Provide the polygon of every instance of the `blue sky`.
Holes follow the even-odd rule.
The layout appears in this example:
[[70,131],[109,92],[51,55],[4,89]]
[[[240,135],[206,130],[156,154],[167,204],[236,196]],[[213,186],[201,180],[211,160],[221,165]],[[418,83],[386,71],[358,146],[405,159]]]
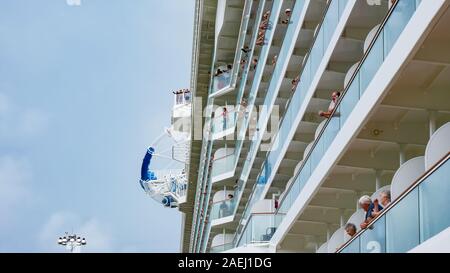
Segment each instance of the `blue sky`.
[[146,196],[140,187],[138,181],[141,161],[147,147],[170,123],[170,113],[173,101],[171,91],[189,87],[192,41],[194,0],[82,0],[79,6],[68,5],[66,0],[2,0],[0,11],[0,252],[64,252],[56,243],[57,237],[72,229],[86,236],[88,243],[84,251],[93,252],[178,252],[181,228],[181,216],[177,209],[166,209]]

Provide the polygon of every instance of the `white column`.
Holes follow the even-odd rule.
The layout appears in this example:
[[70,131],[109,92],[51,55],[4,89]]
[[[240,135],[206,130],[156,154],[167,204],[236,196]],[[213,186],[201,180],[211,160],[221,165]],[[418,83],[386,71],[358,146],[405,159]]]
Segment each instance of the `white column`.
[[406,153],[405,155],[406,144],[404,144],[400,143],[399,145],[400,151],[399,156],[400,166],[404,164],[406,161]]
[[343,227],[345,224],[345,220],[344,216],[345,212],[345,209],[340,209],[340,227]]
[[436,120],[437,116],[437,112],[433,110],[430,110],[429,113],[429,134],[430,138],[436,132],[437,128]]
[[381,187],[381,177],[382,171],[380,170],[375,170],[375,177],[376,191],[378,191]]
[[359,199],[361,196],[361,191],[356,191],[357,198],[356,199],[356,209],[357,211],[360,207],[359,206]]
[[328,224],[327,225],[327,241],[329,241],[331,237],[331,233],[330,226],[332,225]]
[[318,248],[319,250],[318,236],[312,236],[314,237],[315,245],[315,251],[317,254]]

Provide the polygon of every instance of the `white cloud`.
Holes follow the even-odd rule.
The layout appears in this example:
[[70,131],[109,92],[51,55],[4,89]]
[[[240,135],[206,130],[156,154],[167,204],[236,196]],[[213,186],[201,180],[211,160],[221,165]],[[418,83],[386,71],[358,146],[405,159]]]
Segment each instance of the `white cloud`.
[[72,233],[72,231],[78,235],[86,238],[87,244],[82,250],[84,252],[112,252],[112,236],[107,227],[98,220],[94,218],[83,220],[76,214],[69,212],[57,212],[52,215],[43,227],[38,235],[39,244],[42,251],[51,252],[62,252],[61,246],[57,245],[56,241],[59,236],[63,236],[65,231],[66,232]]

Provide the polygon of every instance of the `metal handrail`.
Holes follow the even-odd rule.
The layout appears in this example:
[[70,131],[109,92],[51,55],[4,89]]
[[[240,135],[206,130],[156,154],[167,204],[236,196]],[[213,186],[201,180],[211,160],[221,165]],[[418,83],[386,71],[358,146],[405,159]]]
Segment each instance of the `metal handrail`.
[[[237,77],[240,71],[239,61],[241,58],[242,54],[240,49],[245,40],[248,26],[248,23],[250,19],[252,9],[253,1],[255,0],[245,0],[241,22],[238,34],[238,39],[236,47],[235,56],[233,62],[232,69],[230,73],[230,81],[228,85],[223,88],[233,88],[234,90],[237,81]],[[210,95],[215,93],[213,91]],[[216,65],[212,66],[216,68]],[[245,32],[244,30],[245,27]]]
[[450,152],[449,152],[436,163],[427,171],[412,183],[407,189],[403,191],[403,193],[399,195],[396,200],[390,203],[387,207],[382,210],[378,216],[371,220],[366,229],[362,229],[356,233],[353,237],[336,250],[336,254],[344,249],[365,232],[371,227],[386,214],[396,206],[401,201],[408,196],[408,194],[414,190],[421,184],[431,175],[443,165],[450,159]]
[[[359,73],[362,66],[369,55],[374,45],[387,22],[394,10],[400,0],[397,0],[388,12],[366,51],[358,65],[344,90],[338,100],[331,114],[330,118],[327,119],[318,136],[314,141],[312,146],[308,153],[304,158],[301,166],[295,176],[294,180],[298,180],[297,179],[304,167],[304,166],[308,161],[310,157],[321,138],[325,130],[327,129],[328,125],[337,112],[339,107],[349,88],[352,87],[352,84],[358,73]],[[278,210],[280,209],[284,200],[286,195],[280,201],[280,205]],[[285,192],[289,192],[295,183],[292,183],[290,187]]]
[[[308,61],[304,60],[301,68],[301,72],[298,77],[300,79],[304,72],[304,69],[309,60],[310,56],[311,58],[311,53],[313,49],[317,39],[319,35],[320,30],[322,27],[330,6],[331,6],[332,1],[339,1],[337,0],[329,0],[326,7],[325,8],[323,15],[319,23],[316,28],[316,32],[314,36],[312,41],[312,45],[309,49],[308,51],[305,55],[305,57],[308,57]],[[288,109],[292,101],[292,98],[297,90],[299,88],[300,84],[298,84],[295,91],[292,94],[288,100],[288,102],[285,107],[285,109]],[[281,125],[285,118],[285,115],[284,114],[281,120],[280,119],[280,123]]]
[[[215,55],[213,51],[213,64],[211,68],[209,86],[208,96],[208,100],[213,100],[210,96],[212,93],[212,89],[214,81],[213,80],[214,76],[215,62]],[[212,111],[210,111],[206,113],[206,118],[210,120],[211,118]],[[255,24],[258,25],[262,17],[262,11],[261,15],[258,21],[258,18],[255,19]],[[263,10],[265,3],[266,0],[261,0],[260,5],[262,5],[261,8]],[[208,141],[203,145],[202,149],[209,143],[211,146],[212,142],[213,141]],[[247,71],[250,67],[250,62],[248,62],[247,65],[246,69]],[[209,158],[205,160],[208,162],[201,162],[204,164],[208,163],[207,164],[209,165]],[[209,128],[210,133],[212,130],[212,123],[210,123],[210,128]],[[254,32],[257,32],[258,27],[256,27]],[[202,181],[205,181],[204,177],[202,177]],[[255,50],[252,50],[252,55],[254,51]],[[209,210],[210,209],[205,210],[208,212]],[[257,24],[256,20],[257,21],[259,22]],[[198,234],[198,233],[199,232],[195,233]],[[200,209],[199,207],[198,210]]]
[[[244,15],[241,21],[241,23],[239,33],[238,43],[236,48],[235,59],[233,63],[233,69],[231,77],[232,77],[230,83],[233,88],[235,88],[239,72],[240,72],[240,66],[239,64],[242,54],[241,48],[245,41],[248,27],[248,22],[249,24],[252,9],[253,3],[254,0],[246,0],[244,6]],[[248,8],[248,10],[246,15],[245,12]],[[243,28],[245,27],[245,33],[243,29]]]
[[[323,15],[320,22],[317,26],[317,30],[318,30],[315,34],[313,38],[312,45],[309,49],[305,56],[308,56],[308,59],[311,55],[311,52],[314,47],[316,41],[318,37],[319,31],[323,24],[327,14],[329,8],[333,0],[332,0],[327,3],[327,5],[324,10]],[[249,201],[253,195],[254,191],[256,187],[257,183],[253,184],[252,193],[251,196],[250,194]],[[303,73],[305,65],[307,64],[307,61],[305,60],[302,66],[301,71]],[[285,108],[287,110],[290,105],[293,94],[291,97],[288,103]],[[285,116],[284,115],[280,121],[281,125],[284,120]],[[244,209],[245,212],[248,207],[248,202],[246,206]],[[261,176],[262,168],[261,170],[257,177]]]

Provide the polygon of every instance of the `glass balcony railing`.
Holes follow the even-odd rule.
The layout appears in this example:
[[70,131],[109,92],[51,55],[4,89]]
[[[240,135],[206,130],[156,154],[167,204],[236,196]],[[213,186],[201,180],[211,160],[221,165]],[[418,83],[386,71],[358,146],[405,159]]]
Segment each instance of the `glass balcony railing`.
[[[219,77],[216,81],[212,75],[211,76],[208,91],[208,100],[207,105],[212,107],[206,107],[206,119],[205,126],[207,132],[213,132],[213,124],[211,120],[212,111],[211,111],[214,100],[211,96],[219,87],[224,85],[223,78],[225,77]],[[203,166],[209,162],[206,158],[210,158],[210,155],[205,155],[205,150],[210,150],[213,142],[211,141],[203,141],[202,148],[202,156],[203,160],[201,161],[199,170],[203,170],[205,166]],[[195,221],[191,236],[195,237],[194,241],[198,242],[201,241],[196,239],[199,237],[200,232],[198,231],[200,226],[204,225],[199,218],[200,214],[196,210],[194,213]],[[198,193],[201,191],[201,185],[206,183],[206,176],[202,175],[199,180],[203,183],[198,183],[199,187],[197,188],[197,192],[196,196],[204,196]],[[248,73],[248,69],[251,68],[249,64],[244,72],[243,71],[244,76],[241,81],[243,86],[242,89],[245,89],[245,84]],[[251,7],[254,1],[246,1],[245,6],[245,14],[251,13]],[[265,0],[260,0],[260,9],[261,11],[257,17],[258,23],[261,19],[262,13],[265,2]],[[243,25],[241,25],[242,29],[247,29],[250,17],[251,16],[245,16]],[[239,67],[235,61],[233,72],[237,77]],[[213,49],[212,56],[212,63],[216,63],[216,53]],[[256,22],[256,26],[253,31],[255,38],[257,34],[258,28]],[[206,132],[204,139],[208,140],[212,138]],[[239,56],[241,56],[240,46],[237,50]],[[245,41],[245,35],[240,35],[240,42],[242,37]],[[234,59],[239,61],[241,57],[237,57]],[[251,48],[254,48],[254,43],[256,41],[256,37],[253,45]],[[197,247],[192,247],[196,250],[198,250]],[[254,53],[251,51],[251,55]]]
[[212,130],[214,139],[220,138],[232,133],[234,133],[234,129],[236,125],[236,121],[238,116],[238,112],[234,111],[230,111],[229,113],[224,116],[223,115],[218,117],[214,118],[213,122],[213,126]]
[[213,204],[212,207],[210,215],[211,220],[214,220],[230,216],[234,214],[235,209],[238,202],[236,197],[238,193],[242,190],[243,184],[241,183],[236,185],[235,184],[233,195],[234,196],[230,199],[221,201]]
[[[291,44],[296,42],[298,33],[295,26],[302,24],[300,15],[293,18],[289,28],[287,29],[282,48],[280,51],[278,59],[281,60],[289,61],[289,55],[291,51],[289,49]],[[272,75],[269,87],[263,104],[267,107],[272,107],[278,94],[279,85],[276,81],[282,80],[284,76],[282,75],[284,71],[282,65],[276,65]],[[263,135],[255,135],[246,158],[241,175],[241,181],[247,181],[249,175],[253,164],[253,160],[255,157],[262,139]],[[260,128],[260,131],[265,131],[265,129],[269,118],[268,113],[262,113],[259,119],[257,128]],[[295,2],[294,10],[294,14],[301,14],[303,9],[305,9],[305,0]],[[256,186],[259,185],[259,194],[260,196],[265,186],[261,186],[261,183],[255,183],[252,193],[256,190]],[[245,213],[243,220],[247,219],[250,210],[245,209]],[[257,199],[253,198],[252,201],[247,204],[247,208],[252,206],[252,205]],[[243,193],[238,193],[238,197],[239,199]],[[261,174],[258,181],[262,178]],[[267,171],[263,170],[263,174]],[[267,176],[263,177],[267,179]]]
[[236,46],[235,58],[231,69],[226,69],[222,68],[221,71],[226,70],[226,72],[218,76],[214,77],[214,87],[210,95],[217,95],[217,93],[223,93],[224,91],[228,92],[234,89],[237,81],[241,66],[239,64],[242,58],[243,53],[240,48],[243,48],[246,38],[247,31],[249,23],[251,16],[252,7],[254,0],[246,0],[245,3],[240,27],[239,32],[238,42]]
[[248,202],[247,206],[244,211],[242,219],[245,221],[246,220],[247,220],[250,214],[251,209],[256,202],[256,201],[260,200],[263,190],[264,192],[265,184],[255,184],[255,186],[253,189],[253,193],[252,193],[255,198],[253,198]]
[[[236,148],[234,157],[229,156],[214,163],[215,167],[213,167],[212,174],[213,177],[217,177],[222,174],[227,173],[231,173],[237,165],[237,161],[245,139],[249,123],[249,115],[245,115],[243,118],[239,118],[240,114],[234,118],[239,121],[237,140],[235,144]],[[255,71],[253,83],[250,92],[248,100],[247,112],[251,113],[253,110],[257,92],[262,78],[267,57],[268,57],[270,49],[270,43],[262,47],[258,63]],[[282,1],[278,0],[274,0],[271,9],[270,22],[277,22],[279,13],[273,11],[281,10]],[[259,6],[258,13],[259,23],[264,11],[264,7],[265,1],[261,1]],[[275,28],[266,30],[266,38],[268,41],[272,39],[274,35]],[[256,41],[256,34],[252,39],[253,49]],[[213,183],[217,180],[213,178]],[[247,69],[249,68],[249,64],[247,64]],[[241,109],[238,108],[238,114]],[[223,130],[223,123],[222,128]]]
[[[399,0],[394,5],[379,30],[369,49],[361,62],[350,83],[342,94],[335,110],[334,114],[327,122],[320,133],[313,146],[295,177],[294,183],[288,188],[284,197],[280,202],[279,213],[284,214],[287,212],[297,198],[300,192],[317,166],[349,116],[371,81],[382,64],[405,27],[414,13],[419,2],[421,1]],[[299,92],[303,94],[304,90]]]
[[[242,50],[241,53],[240,58],[238,61],[239,63],[242,59],[246,59],[246,64],[242,70],[242,76],[240,82],[240,86],[236,95],[236,99],[237,105],[241,103],[244,96],[245,91],[246,87],[247,79],[249,75],[250,68],[252,64],[251,60],[253,59],[253,55],[255,52],[255,47],[259,31],[259,26],[263,15],[266,2],[265,0],[261,0],[259,3],[252,31],[252,35],[250,39],[250,45],[247,46],[251,49],[243,58]],[[241,50],[242,47],[238,49]]]
[[232,153],[228,155],[221,158],[215,159],[213,163],[211,173],[211,177],[212,183],[214,183],[230,177],[234,175],[236,164],[236,153]]
[[442,215],[442,210],[448,202],[447,200],[450,193],[450,183],[447,182],[450,175],[450,165],[449,160],[450,156],[449,153],[443,161],[435,168],[420,180],[404,195],[392,204],[376,219],[371,224],[367,229],[361,231],[341,248],[337,252],[344,253],[403,253],[412,249],[450,226],[450,217]]
[[226,244],[213,247],[210,248],[210,253],[219,253],[232,249],[234,247],[233,243],[228,243]]
[[269,242],[276,230],[276,226],[280,223],[279,222],[281,215],[271,214],[252,214],[243,230],[242,235],[237,245],[238,246],[242,246],[250,244],[258,243],[262,243]]
[[213,78],[214,82],[213,87],[213,93],[216,93],[224,89],[229,87],[231,82],[231,73],[229,72],[225,72]]
[[210,216],[211,220],[214,220],[227,217],[233,215],[234,208],[236,203],[236,199],[235,198],[231,198],[231,199],[218,202],[213,204],[211,209]]
[[[295,119],[305,99],[305,95],[312,84],[312,81],[317,71],[319,63],[322,59],[324,54],[328,47],[343,12],[349,0],[332,0],[328,5],[325,15],[321,23],[320,28],[314,39],[313,47],[307,56],[309,56],[302,70],[300,82],[287,107],[288,109],[283,117],[279,130],[274,143],[288,143],[287,139],[292,130],[296,130],[296,125],[294,126]],[[282,144],[277,147],[268,152],[266,164],[269,171],[266,173],[260,173],[258,179],[263,175],[267,178],[271,177],[273,171],[276,163],[283,154]],[[256,184],[251,194],[249,203],[253,203],[260,199],[264,188],[256,194]],[[247,218],[252,207],[248,205],[245,210],[243,220]]]
[[[259,56],[257,65],[253,75],[253,80],[251,85],[249,94],[247,98],[248,104],[245,108],[245,111],[250,114],[245,118],[241,119],[238,128],[236,145],[237,149],[237,154],[240,154],[242,148],[247,134],[250,119],[248,118],[254,109],[257,95],[265,69],[267,60],[271,47],[271,42],[274,36],[276,28],[274,22],[277,22],[279,17],[279,12],[284,1],[274,0],[271,6],[269,21],[273,23],[273,27],[266,30],[265,34],[266,44],[262,46]],[[259,20],[257,25],[255,25],[255,30],[257,30],[260,24],[262,15],[266,10],[264,9],[266,1],[260,1],[258,12]],[[256,45],[257,35],[255,34],[252,38],[252,48],[254,49]],[[243,81],[238,95],[245,91],[245,82]],[[251,62],[247,62],[247,72],[251,65]],[[241,108],[241,105],[237,107]]]

